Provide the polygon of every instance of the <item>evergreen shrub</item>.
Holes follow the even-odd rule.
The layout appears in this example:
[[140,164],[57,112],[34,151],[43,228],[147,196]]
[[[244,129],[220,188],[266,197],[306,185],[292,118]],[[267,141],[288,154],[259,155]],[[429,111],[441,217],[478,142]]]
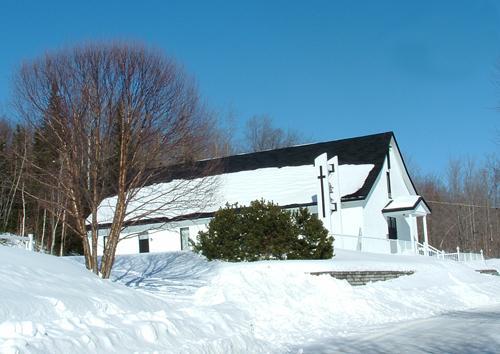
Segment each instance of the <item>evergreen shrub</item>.
[[301,208],[293,212],[282,209],[277,205],[263,200],[254,201],[247,207],[238,207],[238,205],[228,205],[216,212],[214,218],[209,222],[208,230],[198,233],[198,243],[194,245],[194,250],[205,256],[210,260],[217,259],[227,261],[252,261],[274,259],[327,259],[333,257],[333,239],[317,217],[311,214],[307,209]]

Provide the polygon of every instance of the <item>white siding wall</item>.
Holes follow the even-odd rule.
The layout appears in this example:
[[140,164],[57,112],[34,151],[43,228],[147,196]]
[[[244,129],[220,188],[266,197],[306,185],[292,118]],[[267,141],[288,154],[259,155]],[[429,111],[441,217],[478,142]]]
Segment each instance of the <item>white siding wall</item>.
[[387,163],[385,163],[377,179],[371,192],[366,200],[365,208],[363,212],[364,216],[363,229],[363,235],[368,237],[387,238],[388,231],[387,222],[381,211],[389,201],[386,180]]
[[[391,168],[390,172],[391,176],[392,197],[412,195],[416,194],[403,165],[402,157],[394,142],[390,143],[393,147],[390,151]],[[407,218],[403,216],[396,217],[398,234],[398,239],[407,241],[411,241],[411,234],[412,230],[417,231],[417,220],[415,217],[411,218]]]
[[[165,224],[153,224],[126,228],[122,233],[117,248],[116,254],[135,254],[139,253],[139,233],[147,231],[149,239],[149,252],[160,252],[177,251],[181,250],[181,244],[180,229],[184,227],[189,227],[189,238],[195,242],[199,231],[206,230],[209,219],[204,218],[190,221],[176,222]],[[99,236],[98,254],[102,256],[104,241],[104,237],[109,230],[101,230]]]
[[417,225],[416,220],[417,219],[413,218],[409,221],[410,219],[402,217],[397,217],[396,220],[397,225],[398,239],[407,241],[411,241],[411,233],[410,222],[413,223],[414,230],[416,230]]
[[[395,145],[391,150],[389,155],[390,157],[391,163],[390,176],[391,174],[392,197],[400,196],[404,196],[413,194],[406,182],[406,173],[402,164],[402,161]],[[387,161],[384,166],[385,173],[387,170]]]
[[342,218],[342,230],[337,229],[336,225],[333,225],[334,233],[350,235],[358,235],[360,230],[363,226],[363,211],[364,201],[355,201],[353,202],[346,202],[342,203],[342,212],[341,210]]
[[[387,183],[387,179],[386,172],[390,171],[391,189],[392,197],[411,195],[414,194],[413,188],[408,185],[406,174],[400,155],[394,143],[389,155],[390,161],[390,170],[388,170],[388,164],[386,160],[370,194],[366,200],[366,204],[364,210],[364,220],[363,233],[365,236],[387,238],[388,232],[387,222],[385,217],[382,213],[382,209],[386,206],[389,201]],[[406,240],[410,241],[410,228],[409,221],[403,217],[397,217],[398,239]],[[412,218],[413,227],[416,231],[417,224],[415,218]]]
[[364,201],[355,201],[351,202],[346,202],[342,203],[342,230],[338,229],[338,225],[333,225],[334,234],[341,234],[337,236],[334,235],[334,248],[355,250],[357,247],[358,238],[347,237],[343,237],[340,235],[351,235],[355,236],[358,235],[363,226],[363,209]]

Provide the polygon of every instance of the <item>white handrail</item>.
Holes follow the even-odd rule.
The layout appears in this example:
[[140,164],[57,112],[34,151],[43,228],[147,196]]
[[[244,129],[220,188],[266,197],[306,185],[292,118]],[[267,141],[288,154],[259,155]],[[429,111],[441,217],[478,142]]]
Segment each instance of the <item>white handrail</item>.
[[335,241],[335,246],[341,249],[345,249],[359,251],[365,251],[376,253],[385,253],[408,254],[415,254],[415,247],[414,243],[410,241],[386,238],[386,236],[382,237],[375,237],[360,235],[338,234],[333,234]]
[[438,258],[443,258],[443,252],[432,246],[428,244],[427,245],[417,242],[417,244],[418,254],[422,255],[435,256]]
[[438,253],[442,252],[441,251],[434,247],[428,244],[427,247],[432,251]]
[[480,260],[484,260],[483,253],[466,253],[462,252],[457,249],[457,253],[447,253],[428,244],[398,239],[388,239],[387,236],[377,237],[360,235],[338,234],[332,234],[335,240],[335,247],[352,250],[361,251],[367,251],[375,253],[417,254],[418,255],[435,257],[439,259],[446,259],[463,262]]
[[379,240],[389,240],[389,239],[378,237],[372,237],[363,235],[359,235],[341,234],[332,234],[334,238],[337,236],[343,237],[354,238],[370,239]]

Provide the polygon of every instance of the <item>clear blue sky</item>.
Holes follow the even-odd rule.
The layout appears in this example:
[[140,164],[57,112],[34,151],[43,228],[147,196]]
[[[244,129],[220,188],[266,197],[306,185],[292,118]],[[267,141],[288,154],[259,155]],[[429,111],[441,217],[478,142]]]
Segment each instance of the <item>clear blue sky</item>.
[[500,129],[500,87],[493,84],[500,76],[495,67],[500,61],[500,0],[485,0],[343,1],[198,1],[16,1],[2,0],[0,7],[0,111],[9,112],[10,78],[17,65],[24,59],[32,58],[46,51],[94,39],[138,40],[160,48],[183,64],[188,72],[196,77],[202,95],[213,108],[222,112],[232,111],[240,124],[253,114],[270,114],[279,126],[298,130],[316,142],[391,130],[395,132],[403,152],[425,171],[442,171],[449,157],[464,156],[481,157],[487,153],[499,153],[500,146],[495,143],[495,130]]

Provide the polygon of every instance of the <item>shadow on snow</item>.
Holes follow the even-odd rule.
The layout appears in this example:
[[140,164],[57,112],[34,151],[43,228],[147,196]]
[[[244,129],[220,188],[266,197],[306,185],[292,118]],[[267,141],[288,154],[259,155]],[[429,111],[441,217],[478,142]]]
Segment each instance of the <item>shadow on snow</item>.
[[113,268],[111,278],[114,281],[120,282],[130,287],[139,288],[153,292],[165,292],[171,294],[177,294],[186,295],[190,294],[200,287],[206,284],[208,275],[216,264],[216,262],[208,262],[201,257],[189,251],[180,251],[178,252],[156,253],[133,255],[123,255],[116,258]]

